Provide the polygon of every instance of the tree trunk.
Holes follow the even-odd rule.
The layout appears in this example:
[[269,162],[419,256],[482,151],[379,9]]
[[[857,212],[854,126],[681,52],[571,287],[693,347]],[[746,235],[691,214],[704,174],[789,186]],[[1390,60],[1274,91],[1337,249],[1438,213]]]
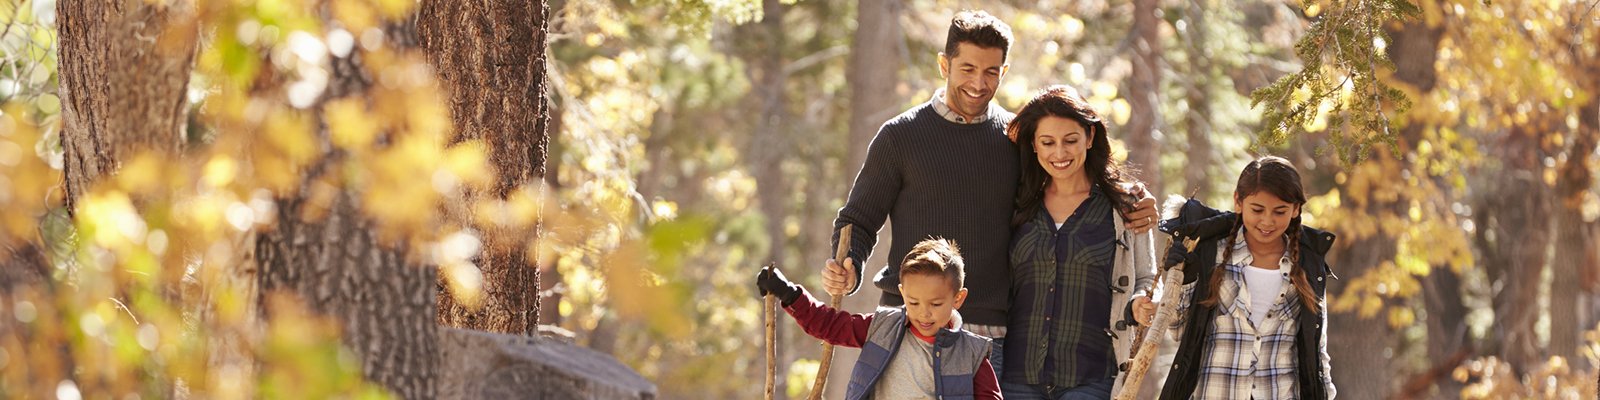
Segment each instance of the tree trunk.
[[[334,173],[329,166],[341,155],[327,150],[301,172],[299,188],[277,195],[273,228],[256,235],[253,258],[258,268],[259,306],[265,316],[272,316],[270,299],[279,293],[294,297],[313,313],[339,321],[341,343],[354,354],[360,364],[363,378],[404,399],[428,399],[437,396],[438,328],[436,321],[436,269],[407,255],[410,243],[379,240],[375,223],[362,213],[360,193],[341,187],[323,205],[314,194],[320,174]],[[323,104],[332,99],[366,95],[371,83],[363,78],[359,52],[346,57],[333,59],[332,77],[322,98],[310,111],[321,120]],[[406,23],[385,24],[385,46],[407,49],[416,47],[416,28]],[[319,120],[318,149],[332,149],[325,123]]]
[[[144,152],[170,156],[182,150],[188,105],[186,93],[196,49],[194,2],[180,1],[158,4],[134,0],[57,1],[56,9],[59,43],[58,72],[62,125],[64,206],[69,216],[95,183],[114,174],[121,164]],[[22,247],[5,249],[0,262],[1,294],[12,294],[12,285],[28,285],[30,293],[47,297],[54,286],[50,281],[50,263],[40,244],[31,242]],[[59,371],[33,371],[34,378],[59,379],[75,375],[70,354],[61,348]],[[164,271],[166,278],[183,273],[181,269]],[[173,288],[166,294],[177,297],[179,289]],[[13,327],[9,323],[0,325],[0,332]],[[1,332],[0,337],[10,337],[11,332]],[[180,282],[177,278],[163,281]]]
[[341,341],[359,360],[365,378],[406,399],[426,399],[435,396],[436,378],[438,326],[435,322],[435,268],[407,260],[404,249],[380,244],[371,222],[361,215],[357,195],[347,192],[337,195],[323,220],[309,221],[300,218],[309,198],[309,183],[306,189],[278,201],[275,229],[258,235],[256,251],[262,293],[286,292],[297,296],[313,312],[341,321]]
[[[489,161],[495,166],[496,179],[489,195],[504,201],[514,191],[539,182],[544,175],[549,113],[546,93],[546,29],[549,11],[545,2],[510,1],[467,2],[424,0],[416,24],[422,48],[450,97],[450,108],[455,130],[450,143],[481,139],[490,151]],[[477,226],[483,237],[484,249],[475,262],[483,273],[483,304],[475,310],[457,302],[450,294],[443,275],[437,278],[439,324],[511,334],[535,334],[538,320],[538,269],[530,252],[538,237],[533,227]]]
[[[856,171],[864,162],[868,146],[882,124],[900,112],[905,100],[897,95],[895,87],[900,81],[901,72],[907,63],[901,50],[904,46],[905,37],[901,19],[907,11],[907,5],[897,1],[866,1],[857,3],[857,29],[853,38],[847,83],[851,91],[851,105],[848,159],[843,163],[846,182],[853,181]],[[859,348],[834,347],[834,364],[830,371],[824,397],[832,399],[844,398],[851,371],[849,362],[859,356]],[[857,294],[845,298],[841,304],[844,309],[859,312],[872,311],[876,306],[880,296],[875,286],[867,282]],[[870,260],[856,260],[857,268],[884,263],[887,258],[886,252],[874,252]],[[823,239],[823,243],[831,242],[832,218],[822,231],[830,233]],[[803,268],[810,270],[819,266],[810,259],[805,259]],[[879,237],[888,237],[892,234],[886,224]]]
[[1589,156],[1594,152],[1600,136],[1600,102],[1590,101],[1579,107],[1579,126],[1573,137],[1572,147],[1566,152],[1566,161],[1561,164],[1555,189],[1557,202],[1551,214],[1557,237],[1552,266],[1554,277],[1550,291],[1550,354],[1564,357],[1571,362],[1577,360],[1582,331],[1593,328],[1579,324],[1585,319],[1578,309],[1578,300],[1582,291],[1581,282],[1582,271],[1588,266],[1590,248],[1596,243],[1593,228],[1595,221],[1585,221],[1582,210],[1584,198],[1594,183]]
[[851,91],[851,112],[849,123],[849,157],[844,164],[848,170],[863,165],[868,145],[882,124],[902,111],[901,106],[906,100],[898,96],[895,89],[907,61],[903,58],[900,49],[904,46],[905,36],[900,20],[906,12],[906,5],[899,1],[871,1],[857,3],[857,27],[852,44],[847,83]]
[[1129,78],[1127,98],[1131,109],[1128,134],[1128,161],[1140,170],[1138,177],[1148,185],[1152,193],[1161,192],[1160,150],[1160,140],[1157,136],[1156,127],[1162,117],[1159,106],[1159,95],[1161,84],[1161,60],[1163,49],[1160,33],[1161,20],[1157,16],[1159,0],[1135,0],[1132,31],[1133,41],[1132,73]]
[[[1458,393],[1462,383],[1450,378],[1449,371],[1454,369],[1452,362],[1458,362],[1473,351],[1466,321],[1467,308],[1462,302],[1463,295],[1461,277],[1447,266],[1435,265],[1431,274],[1422,280],[1422,293],[1427,329],[1427,355],[1433,366],[1412,379],[1404,391],[1421,391],[1437,384],[1439,393]],[[1429,27],[1423,22],[1412,22],[1387,30],[1394,45],[1387,47],[1388,54],[1395,63],[1396,71],[1394,78],[1426,96],[1436,88],[1438,72],[1436,65],[1439,42],[1444,30],[1440,27]],[[1400,133],[1407,148],[1422,139],[1422,133],[1430,127],[1428,121],[1417,121],[1408,124]],[[1435,185],[1442,187],[1448,185],[1435,178]],[[1417,394],[1402,392],[1401,396]]]
[[763,0],[764,17],[751,39],[764,44],[752,62],[752,70],[755,75],[753,92],[760,101],[756,131],[752,133],[747,150],[749,167],[759,187],[758,195],[761,212],[765,216],[770,247],[762,259],[781,262],[785,260],[785,248],[788,241],[784,226],[787,215],[787,180],[781,169],[785,152],[789,150],[786,125],[787,111],[785,62],[782,50],[786,47],[783,20],[786,7],[777,0]]
[[[1326,339],[1335,365],[1345,367],[1332,369],[1333,377],[1341,398],[1372,399],[1386,398],[1393,390],[1395,378],[1394,359],[1398,337],[1381,316],[1376,318],[1363,318],[1355,311],[1329,313]],[[1368,237],[1342,241],[1340,246],[1330,254],[1330,262],[1336,274],[1346,278],[1343,283],[1376,269],[1380,264],[1394,260],[1396,254],[1395,239],[1380,231]],[[1365,216],[1394,215],[1397,203],[1372,200],[1367,204]],[[1385,163],[1384,170],[1393,170],[1396,161],[1387,151],[1377,151],[1366,163]],[[1338,280],[1329,284],[1328,296],[1330,305],[1345,288]],[[1361,204],[1367,200],[1354,200],[1347,191],[1341,191],[1341,204]],[[1374,184],[1398,184],[1384,180]]]
[[[1214,162],[1212,141],[1211,96],[1219,90],[1217,84],[1222,75],[1214,69],[1212,59],[1206,50],[1210,47],[1209,24],[1206,14],[1210,5],[1201,0],[1193,0],[1185,10],[1189,25],[1186,48],[1190,79],[1185,94],[1188,110],[1184,117],[1188,143],[1184,181],[1185,187],[1178,193],[1207,201],[1211,200],[1211,172]],[[1156,370],[1159,374],[1165,371]]]
[[162,5],[136,0],[84,0],[57,2],[57,9],[60,44],[59,87],[62,109],[66,207],[69,211],[98,178],[113,173],[123,161],[143,150],[173,155],[182,148],[188,106],[186,93],[195,54],[196,29],[193,3],[180,1]]
[[[1550,205],[1550,190],[1543,180],[1542,162],[1547,152],[1541,147],[1539,133],[1549,126],[1519,125],[1508,130],[1502,140],[1491,148],[1496,149],[1495,158],[1503,163],[1502,171],[1486,189],[1483,207],[1474,207],[1476,213],[1481,209],[1479,247],[1484,255],[1484,265],[1490,277],[1501,289],[1494,294],[1495,314],[1490,343],[1494,343],[1496,352],[1520,375],[1538,361],[1542,349],[1535,335],[1534,325],[1539,316],[1538,300],[1541,277],[1546,267],[1548,249],[1553,239],[1548,225]],[[1542,116],[1531,123],[1539,124]]]

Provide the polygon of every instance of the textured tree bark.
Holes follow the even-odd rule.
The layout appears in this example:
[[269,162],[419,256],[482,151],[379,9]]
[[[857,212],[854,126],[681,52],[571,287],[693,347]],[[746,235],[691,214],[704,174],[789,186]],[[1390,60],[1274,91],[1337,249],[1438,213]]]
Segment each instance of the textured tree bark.
[[341,321],[343,344],[354,352],[360,361],[364,377],[406,399],[427,399],[435,396],[438,359],[438,328],[434,316],[435,291],[434,287],[435,269],[407,260],[403,248],[380,244],[371,222],[361,215],[357,195],[347,192],[337,195],[323,220],[309,221],[300,218],[307,204],[309,189],[278,201],[275,230],[259,234],[256,244],[256,257],[260,266],[260,286],[263,293],[282,291],[296,295],[315,313]]
[[1157,0],[1135,0],[1132,31],[1133,41],[1132,73],[1129,78],[1127,96],[1131,111],[1128,134],[1128,161],[1141,171],[1138,176],[1153,192],[1160,192],[1163,185],[1159,163],[1161,144],[1156,135],[1156,126],[1162,118],[1159,106],[1159,96],[1161,84],[1162,43],[1159,33],[1162,22],[1156,15],[1159,5]]
[[[294,296],[313,313],[340,321],[341,343],[358,358],[365,379],[404,399],[431,399],[437,395],[439,357],[436,312],[435,268],[407,257],[408,243],[382,242],[376,235],[376,225],[360,211],[360,194],[342,187],[325,205],[313,201],[313,186],[341,154],[329,151],[300,172],[302,182],[297,190],[277,195],[273,229],[256,234],[253,257],[258,270],[259,309],[266,311],[270,294],[285,293]],[[314,105],[312,112],[321,118],[321,108],[327,100],[364,95],[372,83],[364,78],[357,52],[348,57],[332,59],[332,76],[320,103]],[[405,49],[416,45],[415,28],[404,23],[386,25],[385,45]],[[315,136],[321,140],[330,140],[326,131]],[[321,143],[318,148],[333,149],[330,143]],[[317,218],[306,218],[312,214],[324,214]],[[319,212],[307,212],[312,206]]]
[[[450,109],[456,132],[451,143],[480,139],[489,149],[491,163],[495,166],[496,180],[491,192],[472,196],[493,196],[499,200],[528,185],[538,185],[545,172],[549,107],[546,94],[546,55],[548,8],[544,1],[501,0],[484,2],[424,1],[416,22],[420,43],[450,97]],[[484,276],[484,294],[482,308],[472,309],[454,301],[442,276],[437,279],[439,324],[494,332],[531,335],[536,332],[540,305],[537,261],[529,250],[538,238],[534,227],[478,226],[484,241],[484,251],[475,261]]]
[[[170,155],[182,150],[187,110],[186,92],[195,53],[196,30],[193,1],[176,1],[158,5],[136,0],[89,0],[56,2],[59,44],[58,73],[62,118],[64,204],[70,217],[77,203],[96,182],[115,173],[121,163],[144,151]],[[14,285],[26,285],[31,292],[46,297],[53,285],[49,282],[50,265],[41,243],[31,241],[22,247],[5,249],[0,262],[0,293],[11,294]],[[60,379],[70,375],[74,366],[63,348],[60,371],[32,371],[35,378]],[[0,336],[9,337],[9,332],[1,332]],[[1,324],[0,332],[10,328]],[[177,296],[177,288],[168,294]]]
[[187,113],[186,91],[195,54],[196,27],[192,2],[178,1],[163,5],[137,0],[85,0],[57,2],[57,10],[60,41],[59,76],[62,107],[66,205],[69,211],[99,177],[113,173],[123,161],[141,151],[176,153],[182,147]]

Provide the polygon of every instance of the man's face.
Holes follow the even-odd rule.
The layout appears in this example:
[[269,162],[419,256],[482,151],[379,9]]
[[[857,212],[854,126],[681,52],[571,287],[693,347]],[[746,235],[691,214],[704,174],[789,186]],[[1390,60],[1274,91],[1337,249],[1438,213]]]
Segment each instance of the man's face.
[[955,57],[941,53],[939,59],[941,75],[946,79],[946,101],[954,111],[970,120],[986,112],[988,103],[992,100],[996,89],[1008,68],[1003,50],[999,48],[985,48],[969,43],[963,42],[958,44]]

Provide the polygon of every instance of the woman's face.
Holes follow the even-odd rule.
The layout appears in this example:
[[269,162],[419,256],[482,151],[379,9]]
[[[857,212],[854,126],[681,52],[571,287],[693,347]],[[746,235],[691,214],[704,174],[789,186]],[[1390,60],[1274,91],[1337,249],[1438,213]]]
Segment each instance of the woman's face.
[[1248,244],[1255,246],[1263,245],[1272,246],[1281,244],[1285,231],[1289,226],[1291,219],[1299,215],[1299,206],[1287,202],[1272,194],[1263,190],[1237,200],[1236,210],[1242,216]]
[[1092,138],[1083,125],[1072,119],[1054,116],[1045,116],[1038,124],[1033,144],[1040,165],[1055,181],[1082,175],[1085,171],[1083,166]]

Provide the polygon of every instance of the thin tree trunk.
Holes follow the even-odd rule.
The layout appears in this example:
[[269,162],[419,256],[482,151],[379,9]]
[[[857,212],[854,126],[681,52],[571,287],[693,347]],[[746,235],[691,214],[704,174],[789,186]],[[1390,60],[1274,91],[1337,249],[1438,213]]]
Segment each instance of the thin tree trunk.
[[1494,147],[1496,156],[1503,164],[1502,171],[1486,189],[1483,207],[1473,209],[1483,214],[1480,218],[1479,248],[1484,254],[1484,267],[1500,289],[1494,296],[1495,314],[1492,336],[1493,349],[1521,375],[1536,361],[1542,350],[1535,335],[1534,325],[1539,316],[1538,300],[1541,276],[1547,264],[1547,251],[1553,239],[1548,225],[1550,205],[1550,190],[1543,180],[1542,161],[1546,152],[1541,148],[1538,134],[1546,127],[1524,125],[1512,127]]
[[[1425,288],[1421,291],[1425,304],[1426,316],[1428,360],[1438,366],[1445,367],[1454,367],[1439,364],[1455,359],[1459,352],[1472,352],[1466,316],[1469,311],[1461,301],[1464,295],[1461,289],[1461,276],[1447,268],[1435,267],[1434,271],[1422,282]],[[1438,386],[1439,393],[1459,393],[1462,384],[1451,378],[1448,373],[1432,376],[1431,383]]]
[[1210,98],[1218,90],[1217,83],[1222,76],[1213,67],[1212,57],[1206,53],[1210,44],[1209,23],[1206,15],[1210,4],[1205,0],[1190,0],[1185,10],[1190,25],[1187,31],[1189,35],[1185,41],[1191,80],[1185,94],[1188,110],[1184,117],[1184,122],[1187,132],[1188,148],[1184,179],[1186,187],[1178,193],[1209,201],[1212,192],[1210,175],[1214,161],[1214,150],[1211,142],[1212,124],[1211,118],[1212,110]]
[[1593,327],[1578,325],[1583,318],[1578,309],[1582,272],[1589,257],[1590,248],[1596,244],[1591,227],[1595,221],[1585,221],[1582,210],[1584,196],[1593,185],[1593,174],[1588,155],[1593,154],[1600,136],[1600,102],[1591,101],[1579,107],[1579,126],[1573,137],[1573,145],[1567,152],[1566,162],[1561,165],[1555,190],[1557,200],[1551,216],[1556,230],[1556,246],[1552,265],[1554,276],[1550,293],[1550,353],[1574,361],[1578,356],[1578,347],[1582,342],[1581,332]]
[[[1461,279],[1459,275],[1445,266],[1433,266],[1433,272],[1423,280],[1423,306],[1426,311],[1427,349],[1429,358],[1435,365],[1414,378],[1426,380],[1428,385],[1437,385],[1441,393],[1458,393],[1461,384],[1450,378],[1449,374],[1436,372],[1452,370],[1454,366],[1445,364],[1463,358],[1461,352],[1472,351],[1465,318],[1468,311],[1462,302]],[[1387,30],[1393,43],[1387,50],[1396,67],[1395,79],[1413,87],[1419,93],[1429,93],[1436,89],[1438,72],[1436,65],[1439,42],[1443,32],[1442,28],[1415,22]],[[1400,134],[1407,147],[1421,140],[1427,125],[1421,122],[1408,124]],[[1412,390],[1424,383],[1419,382],[1402,390]],[[1435,180],[1436,184],[1445,185]]]
[[849,124],[849,157],[844,165],[852,172],[864,162],[868,145],[883,123],[903,110],[899,107],[908,100],[899,97],[895,89],[906,63],[899,50],[904,44],[905,36],[900,20],[906,12],[906,5],[897,0],[857,2],[857,27],[852,44],[847,81],[851,91],[851,112]]
[[1159,106],[1159,95],[1161,84],[1161,62],[1163,47],[1160,35],[1161,20],[1156,16],[1159,7],[1158,0],[1134,0],[1132,73],[1129,78],[1129,92],[1127,96],[1131,110],[1128,134],[1128,160],[1140,170],[1139,178],[1147,184],[1152,192],[1160,192],[1162,182],[1159,161],[1161,143],[1156,132],[1157,123],[1162,119]]
[[[853,180],[865,158],[867,148],[883,123],[903,110],[900,106],[908,100],[899,97],[895,87],[901,82],[901,73],[907,62],[901,50],[906,44],[901,19],[907,12],[907,5],[898,0],[882,1],[865,1],[856,3],[857,21],[853,36],[847,83],[850,88],[851,110],[849,118],[848,157],[843,164],[845,181]],[[859,348],[836,347],[834,351],[835,366],[829,370],[828,385],[824,393],[825,398],[837,399],[845,396],[851,371],[839,363],[859,357]],[[877,304],[880,295],[869,282],[855,295],[846,297],[841,304],[843,309],[859,312],[872,310]],[[830,233],[821,240],[825,247],[831,240],[833,212],[823,214],[830,216],[821,231]],[[807,258],[802,267],[811,270],[820,266]],[[847,185],[841,185],[837,195],[847,195]],[[883,252],[875,252],[873,259],[887,259]],[[857,268],[872,265],[861,260],[856,260]],[[886,224],[880,237],[891,235]]]
[[[455,128],[451,143],[481,139],[488,148],[497,177],[490,193],[470,195],[469,199],[485,194],[503,200],[515,191],[539,183],[544,174],[549,114],[546,92],[546,28],[549,12],[546,2],[510,1],[466,2],[432,0],[424,1],[416,22],[420,43],[450,97],[451,114]],[[476,226],[483,238],[484,251],[474,260],[483,273],[483,302],[477,310],[457,302],[450,294],[444,276],[438,277],[438,321],[444,325],[495,332],[532,335],[536,332],[539,308],[538,268],[529,250],[538,238],[534,227],[493,226]]]
[[787,111],[785,62],[782,50],[786,47],[783,20],[786,7],[777,0],[763,0],[764,17],[759,26],[760,30],[752,39],[764,44],[754,60],[753,70],[756,75],[754,92],[761,101],[756,129],[752,134],[746,154],[750,155],[748,161],[753,176],[760,187],[758,194],[760,208],[767,221],[767,235],[771,244],[764,259],[783,262],[787,240],[784,225],[788,208],[787,180],[781,169],[785,153],[788,149],[786,123]]
[[[1398,341],[1396,332],[1387,325],[1385,318],[1363,318],[1355,311],[1330,313],[1328,317],[1327,338],[1330,353],[1334,358],[1333,379],[1342,398],[1372,399],[1386,398],[1393,391],[1395,376],[1393,357]],[[1347,241],[1330,255],[1330,265],[1334,266],[1336,274],[1346,278],[1343,283],[1377,268],[1383,262],[1393,260],[1396,254],[1395,239],[1379,232],[1371,236]],[[1394,214],[1398,204],[1373,200],[1367,205],[1365,215]],[[1395,161],[1388,152],[1378,151],[1366,163],[1385,163],[1391,169]],[[1328,295],[1330,304],[1344,291],[1345,287],[1336,281],[1329,283]],[[1341,192],[1341,204],[1361,204],[1346,192]]]

